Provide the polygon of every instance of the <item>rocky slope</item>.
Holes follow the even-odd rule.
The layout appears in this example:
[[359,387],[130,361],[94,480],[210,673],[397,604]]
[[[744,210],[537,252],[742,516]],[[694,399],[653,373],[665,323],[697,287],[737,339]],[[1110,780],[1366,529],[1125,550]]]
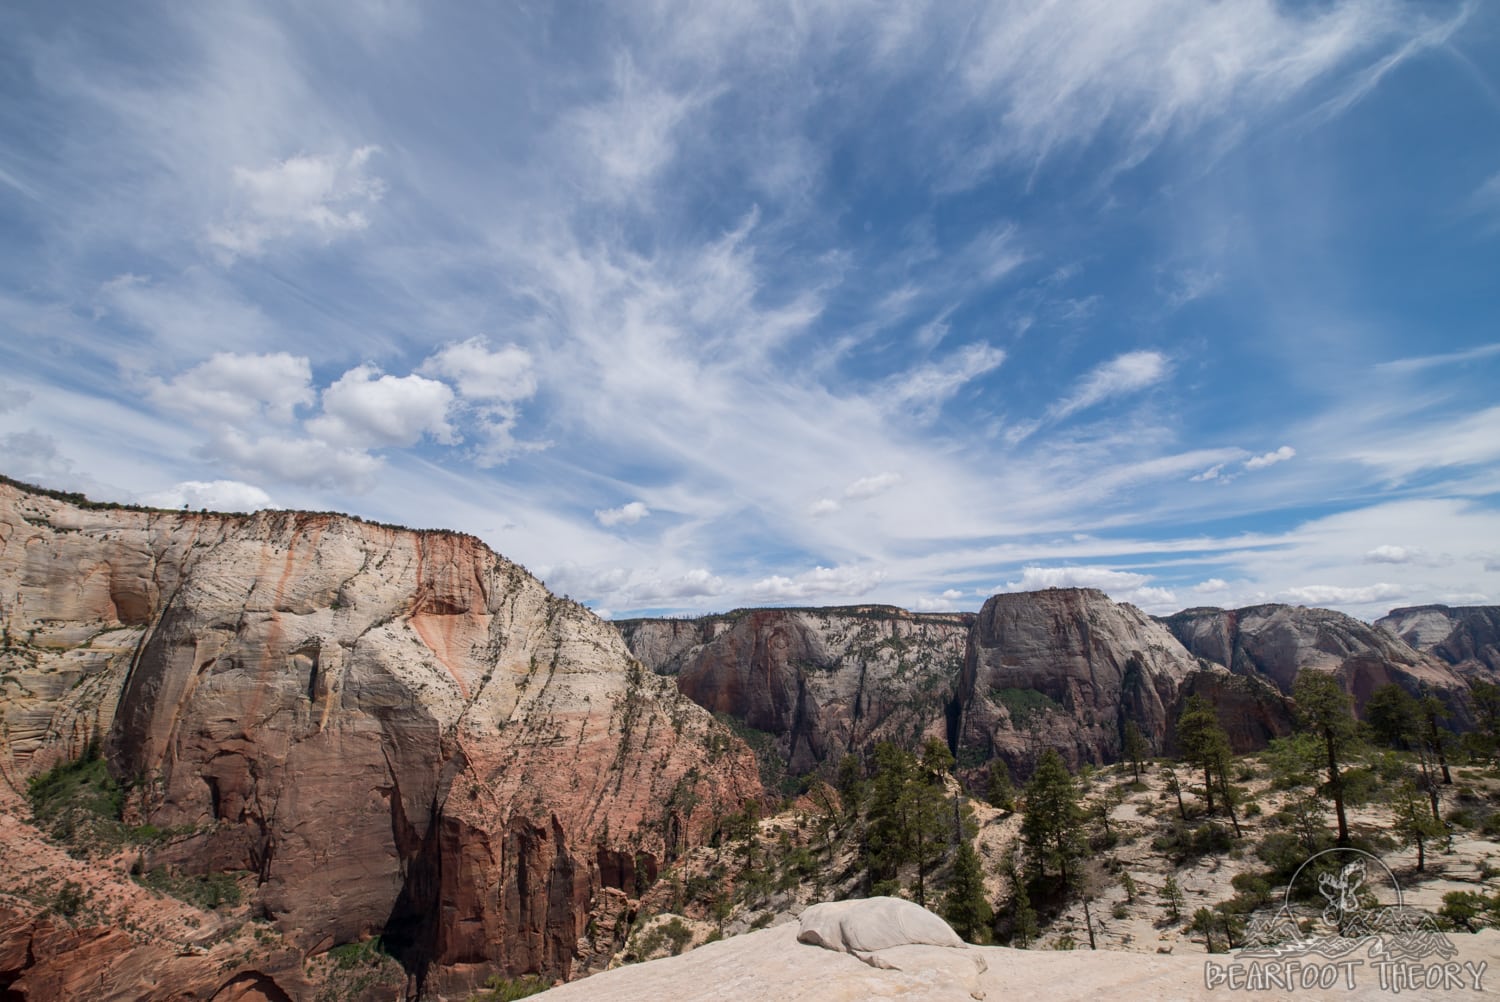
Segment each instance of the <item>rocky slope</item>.
[[1468,684],[1446,663],[1413,648],[1396,635],[1335,611],[1297,606],[1265,605],[1233,610],[1210,608],[1190,609],[1161,620],[1192,654],[1227,666],[1237,674],[1271,680],[1282,692],[1289,692],[1298,673],[1309,669],[1336,673],[1359,708],[1376,688],[1394,682],[1413,692],[1431,690],[1450,705],[1459,724],[1467,722],[1468,712],[1463,696]]
[[658,673],[674,676],[681,691],[709,711],[731,715],[749,727],[775,735],[778,750],[793,772],[807,772],[821,763],[888,739],[917,746],[928,736],[944,737],[947,715],[973,618],[971,614],[914,614],[893,607],[870,606],[835,609],[761,609],[691,620],[628,620],[615,624],[636,656]]
[[1490,681],[1500,681],[1500,606],[1448,607],[1443,604],[1396,609],[1376,622],[1376,626],[1399,637],[1408,645],[1430,654],[1451,665],[1464,677],[1480,677]]
[[0,482],[0,779],[15,792],[32,776],[101,737],[113,775],[132,784],[126,820],[191,833],[158,850],[152,862],[189,871],[250,871],[256,908],[306,954],[381,933],[419,986],[468,984],[496,970],[570,975],[614,951],[608,939],[662,862],[760,789],[749,750],[665,681],[642,669],[613,630],[470,537],[378,526],[338,515],[274,512],[234,517],[85,507]]

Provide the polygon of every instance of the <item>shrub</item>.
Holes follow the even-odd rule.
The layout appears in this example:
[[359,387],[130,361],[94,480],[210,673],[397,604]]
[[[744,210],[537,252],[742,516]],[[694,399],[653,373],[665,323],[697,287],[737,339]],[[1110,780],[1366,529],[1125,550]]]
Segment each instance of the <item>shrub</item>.
[[57,914],[70,919],[76,916],[84,907],[86,900],[82,886],[72,880],[67,880],[52,898],[50,905],[51,910]]
[[492,975],[486,980],[485,990],[471,997],[471,1002],[513,1002],[544,991],[551,987],[551,983],[537,975],[528,975],[513,979],[508,979],[500,975]]

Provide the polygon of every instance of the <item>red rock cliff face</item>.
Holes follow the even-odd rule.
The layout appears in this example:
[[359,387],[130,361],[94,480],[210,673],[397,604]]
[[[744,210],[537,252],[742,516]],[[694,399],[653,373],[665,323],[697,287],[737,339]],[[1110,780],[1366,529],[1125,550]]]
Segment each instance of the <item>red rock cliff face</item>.
[[17,790],[25,777],[78,752],[90,736],[102,735],[113,773],[135,784],[130,808],[145,822],[197,831],[161,859],[196,871],[247,870],[257,874],[259,907],[309,952],[383,932],[418,981],[461,984],[497,970],[571,975],[610,946],[588,941],[590,914],[628,908],[639,882],[720,814],[760,793],[752,755],[668,682],[641,668],[612,629],[468,536],[385,528],[334,515],[270,512],[240,517],[86,509],[0,484],[0,623],[5,631],[0,776]]

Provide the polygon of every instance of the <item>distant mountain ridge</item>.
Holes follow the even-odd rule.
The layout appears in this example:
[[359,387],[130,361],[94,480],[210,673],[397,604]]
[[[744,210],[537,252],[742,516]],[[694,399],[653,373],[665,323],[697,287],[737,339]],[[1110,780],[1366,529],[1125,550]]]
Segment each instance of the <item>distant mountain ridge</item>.
[[[1024,775],[1042,745],[1056,747],[1074,764],[1119,761],[1126,721],[1134,721],[1159,752],[1173,748],[1173,725],[1187,696],[1200,693],[1215,702],[1237,751],[1249,751],[1291,731],[1291,685],[1301,670],[1332,671],[1361,708],[1373,690],[1387,683],[1436,694],[1448,704],[1458,727],[1468,725],[1467,678],[1495,675],[1500,607],[1398,609],[1375,626],[1331,610],[1271,604],[1236,609],[1198,608],[1155,618],[1092,589],[1050,589],[992,596],[977,615],[914,613],[888,606],[809,609],[753,609],[691,619],[632,619],[615,623],[633,653],[656,672],[677,678],[680,689],[697,703],[772,735],[793,772],[805,772],[845,753],[867,751],[879,739],[914,743],[931,736],[945,737],[962,765],[974,768],[996,755]],[[1387,623],[1403,613],[1419,613],[1425,640],[1440,632],[1443,638],[1415,648]]]

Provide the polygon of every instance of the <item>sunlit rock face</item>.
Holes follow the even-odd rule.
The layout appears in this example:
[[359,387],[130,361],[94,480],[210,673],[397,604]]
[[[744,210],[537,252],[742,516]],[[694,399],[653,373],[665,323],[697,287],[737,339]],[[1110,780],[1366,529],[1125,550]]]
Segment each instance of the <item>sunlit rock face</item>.
[[1281,691],[1289,693],[1299,672],[1313,670],[1335,673],[1360,709],[1373,691],[1393,682],[1415,693],[1431,691],[1448,703],[1459,726],[1469,722],[1464,696],[1468,684],[1450,665],[1409,645],[1396,632],[1368,624],[1340,612],[1299,606],[1264,605],[1235,610],[1192,609],[1167,618],[1163,621],[1192,653],[1230,667],[1237,675],[1257,675],[1273,682]]
[[1131,606],[1116,604],[1098,591],[1061,589],[995,596],[976,614],[915,614],[887,606],[748,610],[691,620],[629,620],[616,624],[636,655],[661,674],[676,676],[680,689],[701,705],[771,735],[794,772],[806,772],[887,739],[914,748],[930,737],[943,737],[955,751],[962,769],[973,770],[997,754],[1024,776],[1042,747],[1058,747],[1073,764],[1119,760],[1125,721],[1133,719],[1157,750],[1171,746],[1171,724],[1189,690],[1216,699],[1236,747],[1247,751],[1288,730],[1290,719],[1285,702],[1273,689],[1254,680],[1236,680],[1222,667],[1192,657],[1163,626]]
[[1196,673],[1213,670],[1192,657],[1163,626],[1131,605],[1114,603],[1101,592],[1090,589],[1052,589],[1036,592],[995,595],[985,602],[970,636],[960,686],[959,747],[991,751],[1023,775],[1029,772],[1042,748],[1057,748],[1071,765],[1118,761],[1122,756],[1126,722],[1133,720],[1156,749],[1167,748],[1185,682]]
[[628,620],[616,624],[632,651],[657,673],[674,676],[681,691],[706,709],[731,716],[752,728],[771,734],[792,772],[801,773],[886,739],[914,747],[929,737],[945,738],[973,614],[914,614],[887,605],[829,609],[761,609],[691,620]]
[[99,742],[116,777],[134,783],[129,809],[139,821],[196,832],[165,850],[163,860],[193,872],[248,870],[257,875],[257,906],[309,950],[382,932],[414,974],[461,984],[470,970],[573,974],[610,953],[614,944],[592,942],[590,916],[624,909],[664,862],[761,789],[750,751],[667,681],[642,668],[614,630],[471,537],[374,525],[340,515],[276,512],[231,516],[86,507],[0,483],[0,678],[0,770],[12,792],[28,777]]
[[1449,607],[1442,604],[1393,610],[1376,622],[1377,626],[1397,636],[1409,645],[1436,657],[1469,678],[1478,678],[1493,682],[1500,681],[1500,606]]

